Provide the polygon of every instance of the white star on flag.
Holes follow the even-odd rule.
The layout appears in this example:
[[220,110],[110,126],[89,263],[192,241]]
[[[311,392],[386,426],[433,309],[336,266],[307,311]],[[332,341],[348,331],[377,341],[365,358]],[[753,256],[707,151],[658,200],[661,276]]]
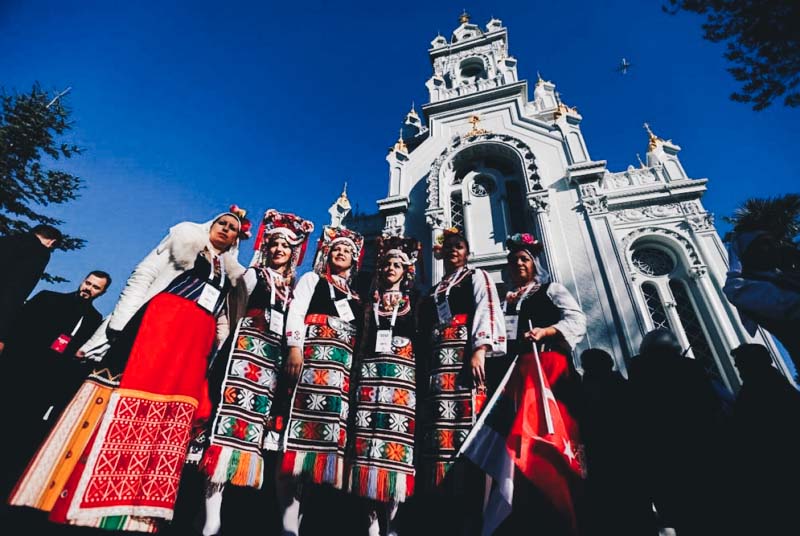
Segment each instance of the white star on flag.
[[568,440],[564,439],[564,453],[569,459],[571,464],[575,459],[577,457],[572,448],[571,442]]

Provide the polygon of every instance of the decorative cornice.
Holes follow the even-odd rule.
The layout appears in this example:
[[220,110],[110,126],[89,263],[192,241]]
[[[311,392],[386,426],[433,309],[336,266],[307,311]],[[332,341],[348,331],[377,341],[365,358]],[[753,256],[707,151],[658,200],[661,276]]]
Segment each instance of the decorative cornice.
[[606,166],[607,162],[604,160],[599,161],[591,161],[574,164],[567,167],[567,177],[569,181],[573,181],[577,183],[581,183],[589,181],[598,181],[607,171]]
[[398,196],[391,196],[377,201],[378,206],[381,213],[400,211],[405,212],[409,206],[409,198],[405,196],[396,195]]

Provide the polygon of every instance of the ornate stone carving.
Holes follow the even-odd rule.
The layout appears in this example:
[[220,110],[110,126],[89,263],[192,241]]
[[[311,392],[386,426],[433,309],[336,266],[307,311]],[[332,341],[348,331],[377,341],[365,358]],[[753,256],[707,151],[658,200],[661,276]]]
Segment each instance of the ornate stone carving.
[[693,266],[688,269],[689,276],[693,279],[699,279],[707,274],[707,268],[704,266]]
[[440,210],[426,211],[426,224],[433,229],[444,229],[445,225],[445,219],[443,210],[439,209]]
[[481,150],[484,145],[487,153],[491,151],[491,145],[499,145],[516,156],[522,165],[529,188],[533,190],[542,190],[533,152],[525,142],[512,136],[505,134],[484,133],[476,136],[462,137],[457,135],[453,137],[448,147],[432,163],[427,179],[427,209],[443,208],[440,203],[440,185],[442,181],[442,168],[451,169],[455,159],[462,151],[473,148]]
[[632,186],[639,186],[654,183],[660,180],[657,174],[657,170],[651,167],[637,168],[629,166],[627,170],[623,172],[613,173],[607,173],[605,176],[605,184],[608,189],[620,189]]
[[398,236],[402,236],[404,231],[405,217],[405,213],[400,213],[396,214],[387,215],[383,231],[383,235]]
[[714,218],[713,214],[707,212],[694,215],[687,216],[687,221],[690,227],[694,231],[705,231],[714,229]]
[[677,216],[683,214],[682,207],[676,203],[661,205],[655,205],[639,208],[629,209],[625,209],[614,212],[614,221],[623,223],[641,221],[651,219],[663,218]]
[[584,199],[583,206],[587,214],[591,215],[595,215],[604,213],[608,212],[608,205],[606,196],[599,196]]
[[542,193],[538,193],[534,195],[529,195],[528,200],[528,204],[533,215],[540,213],[548,213],[550,206],[549,192],[542,189]]
[[579,185],[579,190],[581,197],[582,206],[587,214],[592,215],[602,214],[608,212],[608,203],[607,196],[599,192],[598,187],[596,183],[587,183]]

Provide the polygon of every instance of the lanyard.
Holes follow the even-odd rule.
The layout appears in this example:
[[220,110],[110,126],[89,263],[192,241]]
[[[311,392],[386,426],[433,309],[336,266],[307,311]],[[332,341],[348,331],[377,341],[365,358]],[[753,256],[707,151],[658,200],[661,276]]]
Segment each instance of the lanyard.
[[[457,270],[449,280],[447,288],[445,294],[445,301],[449,299],[449,296],[453,287],[458,279],[460,275],[467,267],[462,267]],[[441,295],[441,291],[440,289],[441,285],[444,281],[440,283],[436,293],[437,295]]]
[[[269,279],[270,289],[270,308],[274,308],[275,303],[276,289],[274,278],[277,277],[283,277],[278,274],[274,272],[270,268],[266,268],[265,272],[266,272],[265,278]],[[279,310],[283,311],[286,310],[286,303],[288,299],[288,291],[286,295],[282,300],[283,306]]]
[[[515,309],[516,314],[519,314],[520,309],[523,302],[527,296],[528,296],[535,285],[535,280],[534,282],[529,283],[525,290],[516,302]],[[504,313],[507,313],[507,309],[508,301],[505,301],[503,304]]]
[[[332,301],[336,301],[335,298],[335,294],[334,287],[330,280],[328,280],[329,291],[330,293],[330,297]],[[349,288],[348,286],[347,295],[347,300],[351,300],[352,296]]]
[[224,287],[224,284],[226,275],[225,268],[224,264],[221,259],[221,255],[214,255],[209,249],[209,254],[211,255],[210,266],[210,271],[208,281],[213,285],[215,277],[215,265],[219,266],[220,272],[220,284],[219,288]]
[[[394,326],[395,326],[399,308],[400,306],[400,300],[395,306],[394,306],[390,321],[390,326],[393,331]],[[379,303],[374,303],[373,306],[376,324],[377,327],[380,328],[379,311]]]

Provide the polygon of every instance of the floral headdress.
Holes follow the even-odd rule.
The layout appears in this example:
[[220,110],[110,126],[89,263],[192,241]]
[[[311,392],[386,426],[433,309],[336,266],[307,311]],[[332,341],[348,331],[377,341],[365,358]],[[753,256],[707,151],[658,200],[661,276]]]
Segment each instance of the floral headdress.
[[252,234],[251,232],[252,224],[249,219],[246,218],[247,211],[234,204],[230,206],[229,211],[225,214],[230,214],[239,220],[240,224],[239,236],[237,237],[241,240],[251,238]]
[[532,234],[526,233],[516,233],[516,234],[509,236],[506,241],[506,248],[512,253],[520,251],[525,251],[530,254],[531,258],[534,260],[543,249],[542,245]]
[[317,250],[314,265],[314,271],[320,275],[324,275],[328,273],[328,261],[331,250],[336,244],[345,243],[351,247],[353,254],[353,265],[350,271],[351,281],[361,265],[363,254],[364,237],[360,234],[352,230],[342,227],[334,228],[325,224],[317,244]]
[[269,242],[272,236],[280,236],[286,239],[292,250],[291,270],[293,270],[301,264],[307,247],[308,239],[314,229],[314,225],[310,220],[306,220],[291,213],[282,213],[274,209],[268,209],[265,213],[260,226],[254,247],[256,254],[252,265],[260,265],[267,262]]
[[443,230],[436,238],[436,242],[433,246],[433,254],[435,259],[441,259],[443,245],[446,240],[451,237],[458,237],[467,242],[462,231],[456,227],[451,227]]
[[376,289],[379,275],[379,271],[384,261],[390,258],[399,258],[401,262],[406,269],[401,287],[403,291],[407,292],[413,287],[417,272],[417,262],[421,259],[420,254],[422,247],[421,243],[416,239],[397,236],[381,236],[376,239],[377,251],[377,268],[375,278],[375,285]]

